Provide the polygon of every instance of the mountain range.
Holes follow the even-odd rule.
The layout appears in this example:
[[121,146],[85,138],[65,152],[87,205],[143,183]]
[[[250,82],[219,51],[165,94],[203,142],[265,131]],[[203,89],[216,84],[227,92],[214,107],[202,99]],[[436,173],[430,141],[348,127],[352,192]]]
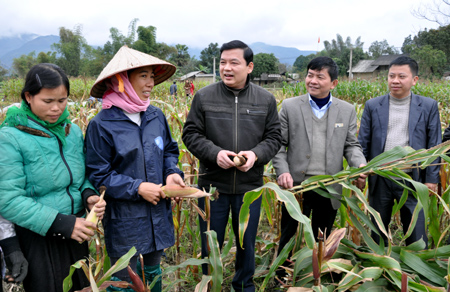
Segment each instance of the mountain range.
[[[59,36],[53,35],[41,36],[34,34],[23,34],[18,36],[8,37],[0,37],[0,65],[6,69],[10,69],[13,63],[13,59],[30,53],[34,51],[36,57],[41,52],[55,51],[52,48],[52,44],[59,42]],[[255,54],[262,53],[272,53],[279,59],[280,63],[291,65],[295,62],[296,58],[301,55],[308,55],[316,52],[314,51],[303,51],[296,48],[269,45],[262,42],[257,42],[250,45],[250,46]],[[188,53],[197,59],[200,59],[200,53],[205,48],[189,48]]]

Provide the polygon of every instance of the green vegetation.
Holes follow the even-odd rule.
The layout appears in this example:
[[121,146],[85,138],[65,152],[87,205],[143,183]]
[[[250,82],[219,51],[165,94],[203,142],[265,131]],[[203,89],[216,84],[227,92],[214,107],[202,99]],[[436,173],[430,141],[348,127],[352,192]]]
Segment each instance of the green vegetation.
[[[257,270],[255,280],[258,291],[273,291],[274,285],[273,277],[275,269],[283,262],[290,250],[294,250],[294,266],[288,272],[288,285],[310,287],[319,280],[323,291],[341,291],[353,289],[385,289],[389,291],[400,291],[403,276],[407,281],[411,291],[440,291],[447,286],[447,271],[450,248],[444,244],[448,234],[448,226],[450,196],[448,163],[442,166],[441,196],[430,196],[419,184],[415,193],[425,207],[429,224],[430,245],[426,251],[423,241],[405,248],[403,241],[405,236],[396,219],[399,205],[394,208],[394,219],[389,231],[392,239],[384,248],[374,243],[369,235],[373,226],[367,216],[374,211],[368,207],[366,194],[353,187],[351,183],[352,177],[360,173],[373,171],[373,166],[362,169],[348,169],[332,179],[341,179],[344,186],[344,202],[335,221],[336,234],[322,242],[312,238],[308,219],[302,215],[294,195],[278,188],[274,183],[273,167],[270,162],[266,168],[265,187],[258,192],[248,193],[253,197],[263,195],[262,212],[255,253]],[[175,246],[167,249],[163,264],[163,284],[165,291],[193,291],[197,285],[203,286],[211,282],[212,291],[230,291],[235,253],[233,230],[228,226],[224,246],[221,251],[215,243],[215,235],[212,231],[207,237],[213,252],[211,258],[202,260],[200,256],[200,244],[199,217],[194,199],[186,199],[174,206],[173,215],[177,239]],[[182,129],[192,101],[180,95],[176,100],[171,99],[169,93],[170,82],[165,82],[154,88],[152,104],[161,108],[169,121],[173,136],[180,146],[180,159],[179,166],[186,174],[188,184],[196,185],[199,164],[195,157],[187,151],[181,140]],[[370,81],[364,80],[341,80],[338,86],[333,90],[333,94],[355,105],[360,119],[364,103],[369,98],[387,93],[387,83],[379,79]],[[85,130],[89,121],[100,109],[100,104],[89,104],[87,100],[94,78],[71,78],[71,102],[70,109],[72,120]],[[281,201],[289,201],[292,211],[302,224],[296,241],[291,241],[276,259],[275,254],[280,232]],[[443,127],[448,125],[450,114],[447,106],[450,88],[445,81],[419,83],[414,89],[415,93],[433,97],[439,101]],[[97,234],[97,240],[91,240],[91,260],[73,267],[91,267],[98,286],[101,281],[107,281],[105,274],[109,267],[101,235]],[[386,175],[403,175],[394,161],[400,160],[404,167],[406,159],[426,163],[435,155],[442,153],[443,149],[429,152],[414,153],[398,148],[396,154],[377,162],[386,166],[392,167],[382,169]],[[20,91],[24,82],[20,79],[10,79],[2,84],[2,92],[6,100],[2,105],[20,101]],[[304,82],[293,84],[284,84],[282,88],[273,91],[280,105],[283,99],[306,93]],[[331,182],[329,177],[309,180],[298,188],[298,195],[305,188],[318,188],[321,184],[325,186]],[[210,277],[202,276],[200,265],[204,263],[211,265],[213,272]],[[206,86],[207,82],[195,82],[196,90]],[[316,262],[318,254],[330,254],[321,258],[320,265]],[[5,117],[0,114],[0,122]]]

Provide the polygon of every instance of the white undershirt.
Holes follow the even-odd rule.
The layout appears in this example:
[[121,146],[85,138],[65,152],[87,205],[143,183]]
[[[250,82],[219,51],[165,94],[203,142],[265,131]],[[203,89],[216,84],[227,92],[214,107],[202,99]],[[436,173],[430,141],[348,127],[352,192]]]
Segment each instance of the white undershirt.
[[132,121],[135,123],[140,126],[141,124],[141,118],[140,113],[129,113],[123,110],[124,114]]

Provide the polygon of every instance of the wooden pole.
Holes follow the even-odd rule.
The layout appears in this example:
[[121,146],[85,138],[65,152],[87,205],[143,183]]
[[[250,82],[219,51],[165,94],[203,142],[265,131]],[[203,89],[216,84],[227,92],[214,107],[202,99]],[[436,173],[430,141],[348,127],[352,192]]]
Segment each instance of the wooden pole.
[[214,84],[215,82],[216,75],[215,70],[215,59],[217,58],[213,57],[213,80],[212,78],[213,82]]
[[350,55],[349,70],[349,79],[351,80],[353,79],[352,68],[352,54],[353,50],[351,47]]

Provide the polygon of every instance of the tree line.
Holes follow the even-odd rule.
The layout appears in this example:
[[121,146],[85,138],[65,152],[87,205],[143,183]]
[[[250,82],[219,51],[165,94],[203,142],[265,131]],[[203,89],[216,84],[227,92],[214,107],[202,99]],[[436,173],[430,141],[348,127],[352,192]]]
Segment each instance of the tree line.
[[[32,66],[39,63],[54,63],[61,67],[70,76],[97,76],[108,63],[119,49],[124,45],[142,52],[147,53],[172,63],[178,68],[175,76],[181,76],[193,71],[203,71],[207,73],[213,73],[214,57],[216,61],[216,69],[220,56],[220,48],[218,43],[211,43],[201,51],[199,60],[189,54],[187,45],[179,44],[172,46],[165,43],[156,41],[157,28],[153,26],[137,26],[138,19],[134,19],[129,23],[128,32],[125,36],[115,27],[110,28],[109,40],[101,47],[93,47],[88,44],[82,33],[82,25],[78,25],[72,30],[62,27],[59,30],[60,41],[52,45],[53,51],[37,53],[33,52],[14,59],[12,69],[12,76],[24,77]],[[257,65],[252,75],[258,77],[263,73],[277,73],[281,70],[286,71],[286,66],[279,63],[278,59],[272,54],[262,54],[255,55],[254,60]],[[0,79],[9,72],[5,69],[0,67]]]
[[[177,66],[179,76],[195,70],[202,70],[211,73],[213,65],[213,57],[218,63],[219,51],[219,45],[216,43],[210,43],[207,48],[201,51],[200,60],[190,56],[188,52],[188,46],[181,44],[177,44],[172,46],[165,43],[156,41],[156,34],[157,28],[153,26],[137,26],[138,19],[134,19],[130,22],[127,35],[123,35],[117,28],[111,27],[109,39],[103,46],[95,47],[89,45],[83,36],[82,31],[82,25],[77,25],[73,30],[62,27],[59,30],[60,41],[52,45],[53,51],[36,53],[34,52],[14,59],[12,69],[11,75],[16,76],[23,77],[33,65],[45,62],[54,63],[61,67],[70,76],[97,76],[108,63],[119,49],[124,45],[142,52],[150,54],[164,60],[171,62]],[[0,68],[0,75],[6,75],[7,71],[3,68]]]
[[[204,71],[212,74],[214,58],[218,64],[220,55],[218,43],[211,43],[201,51],[199,60],[189,54],[187,45],[179,44],[172,46],[165,43],[156,41],[156,34],[157,28],[153,26],[137,26],[138,19],[133,19],[129,25],[128,32],[125,36],[117,28],[111,27],[109,39],[103,46],[93,47],[88,44],[82,33],[82,26],[78,25],[72,30],[62,27],[59,30],[60,41],[52,45],[53,51],[27,54],[13,60],[12,76],[23,77],[33,65],[45,62],[54,63],[60,66],[70,76],[79,76],[94,77],[98,75],[120,48],[124,45],[170,62],[177,66],[177,72],[175,76],[181,76],[193,71]],[[362,50],[364,44],[359,36],[354,43],[349,36],[345,39],[338,33],[336,39],[324,41],[324,50],[305,56],[299,56],[292,66],[281,64],[274,54],[260,53],[254,56],[254,70],[251,77],[260,77],[262,73],[273,74],[281,74],[286,72],[303,73],[309,61],[318,56],[328,56],[334,59],[339,67],[341,75],[346,75],[350,65],[350,53],[352,57],[353,67],[361,60],[377,59],[380,55],[407,54],[418,61],[422,75],[440,77],[450,69],[450,25],[443,25],[438,28],[420,31],[416,36],[409,36],[405,38],[401,50],[389,45],[386,40],[376,41],[371,44],[367,51]],[[9,73],[0,66],[0,80]]]
[[311,54],[307,56],[299,56],[293,64],[293,72],[305,72],[307,64],[314,58],[318,56],[327,56],[333,58],[339,67],[340,75],[346,75],[350,65],[350,52],[352,52],[352,65],[354,66],[361,60],[374,60],[383,55],[407,54],[418,62],[422,75],[429,77],[442,77],[445,72],[450,70],[450,24],[434,29],[420,31],[415,37],[410,35],[406,37],[400,50],[388,44],[387,40],[377,41],[373,42],[365,53],[363,47],[364,44],[359,36],[354,43],[349,36],[344,40],[342,36],[337,34],[336,38],[331,41],[324,41],[324,45],[325,49],[315,54]]

